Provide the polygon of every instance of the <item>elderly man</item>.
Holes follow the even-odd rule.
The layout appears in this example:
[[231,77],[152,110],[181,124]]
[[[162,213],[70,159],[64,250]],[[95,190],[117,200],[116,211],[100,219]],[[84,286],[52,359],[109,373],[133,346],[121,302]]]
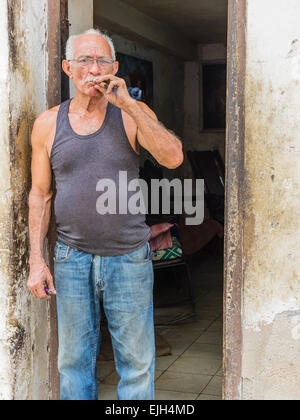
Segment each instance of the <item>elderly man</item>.
[[[45,300],[56,294],[58,316],[60,389],[62,400],[94,400],[98,399],[96,369],[96,361],[100,348],[100,296],[102,299],[113,346],[117,371],[120,377],[118,388],[118,398],[125,400],[154,400],[154,376],[155,352],[153,314],[153,271],[149,245],[150,231],[143,214],[130,214],[122,209],[112,214],[97,210],[97,200],[99,196],[98,182],[102,179],[110,179],[121,194],[127,185],[119,185],[119,171],[126,173],[128,181],[138,178],[140,145],[151,153],[160,164],[168,168],[176,168],[183,162],[182,143],[156,119],[156,115],[144,103],[136,101],[130,97],[124,80],[115,76],[118,70],[113,43],[106,35],[98,31],[90,30],[83,34],[70,38],[67,45],[67,59],[63,61],[63,70],[73,80],[76,90],[75,98],[43,113],[36,120],[32,134],[32,187],[29,198],[30,270],[28,286],[34,297]],[[55,212],[57,227],[57,240],[54,252],[55,270],[55,284],[43,257],[43,244],[48,229],[52,194],[51,187],[52,171],[56,182]]]

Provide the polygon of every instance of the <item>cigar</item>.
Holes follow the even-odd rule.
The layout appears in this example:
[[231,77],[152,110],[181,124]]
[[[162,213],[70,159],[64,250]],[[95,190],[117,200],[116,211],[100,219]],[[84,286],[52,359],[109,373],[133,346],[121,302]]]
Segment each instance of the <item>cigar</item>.
[[[98,83],[96,82],[100,79],[96,77],[94,78],[90,77],[92,78],[89,78],[85,80],[85,84],[90,83]],[[107,83],[103,81],[103,82],[100,83],[103,84],[103,88],[107,90],[108,89],[108,85]]]

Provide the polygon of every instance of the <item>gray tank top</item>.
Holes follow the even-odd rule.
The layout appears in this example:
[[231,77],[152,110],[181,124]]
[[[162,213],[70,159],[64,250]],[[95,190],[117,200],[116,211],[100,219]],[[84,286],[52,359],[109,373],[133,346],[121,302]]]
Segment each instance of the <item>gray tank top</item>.
[[[119,171],[127,171],[128,184],[132,179],[139,179],[139,158],[132,148],[128,140],[123,123],[122,114],[120,109],[108,103],[105,120],[98,131],[90,135],[78,135],[71,127],[68,115],[71,99],[61,104],[57,119],[56,133],[50,156],[51,165],[55,179],[57,192],[54,205],[57,228],[57,239],[73,248],[101,256],[113,256],[125,254],[133,251],[144,245],[150,239],[150,229],[145,222],[145,214],[119,214]],[[102,193],[96,190],[98,181],[105,178],[112,179],[116,183],[117,214],[107,214],[101,215],[97,209],[97,200]],[[136,192],[128,192],[128,200]]]

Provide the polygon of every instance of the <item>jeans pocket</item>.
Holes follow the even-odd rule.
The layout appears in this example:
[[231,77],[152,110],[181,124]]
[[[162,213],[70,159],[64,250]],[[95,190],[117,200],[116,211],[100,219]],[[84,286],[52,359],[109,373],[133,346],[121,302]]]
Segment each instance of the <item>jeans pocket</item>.
[[125,255],[128,260],[135,263],[145,263],[151,261],[152,253],[150,247],[149,241],[147,241],[145,245],[140,248]]
[[70,246],[67,245],[59,241],[57,241],[55,246],[54,253],[54,260],[56,263],[60,263],[65,262],[69,259],[71,251]]

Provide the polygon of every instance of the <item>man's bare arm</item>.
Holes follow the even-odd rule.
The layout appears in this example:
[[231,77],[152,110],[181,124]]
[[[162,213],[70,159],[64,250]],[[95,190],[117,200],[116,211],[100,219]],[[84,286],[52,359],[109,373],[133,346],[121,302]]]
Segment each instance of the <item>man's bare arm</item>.
[[30,257],[29,261],[30,267],[30,275],[28,281],[28,286],[35,297],[42,299],[50,299],[44,290],[46,286],[55,293],[53,279],[43,257],[43,248],[44,242],[49,226],[51,207],[51,200],[52,196],[51,183],[52,179],[50,161],[46,146],[47,142],[47,138],[51,130],[49,130],[49,119],[46,123],[44,116],[41,116],[35,123],[32,134],[32,161],[31,165],[32,181],[32,187],[29,196],[29,227],[30,249]]
[[97,82],[94,87],[99,90],[109,102],[125,111],[135,122],[137,126],[137,139],[139,144],[143,147],[162,165],[170,169],[174,169],[181,165],[184,159],[181,141],[170,131],[163,126],[158,120],[154,112],[145,104],[134,100],[130,96],[124,79],[119,78],[113,75],[105,75],[97,78]]
[[132,106],[130,114],[137,124],[137,139],[139,144],[144,148],[156,159],[159,164],[168,168],[169,169],[174,169],[181,165],[184,158],[181,141],[176,137],[174,133],[164,127],[162,123],[159,122],[156,115],[146,104],[137,101]]

